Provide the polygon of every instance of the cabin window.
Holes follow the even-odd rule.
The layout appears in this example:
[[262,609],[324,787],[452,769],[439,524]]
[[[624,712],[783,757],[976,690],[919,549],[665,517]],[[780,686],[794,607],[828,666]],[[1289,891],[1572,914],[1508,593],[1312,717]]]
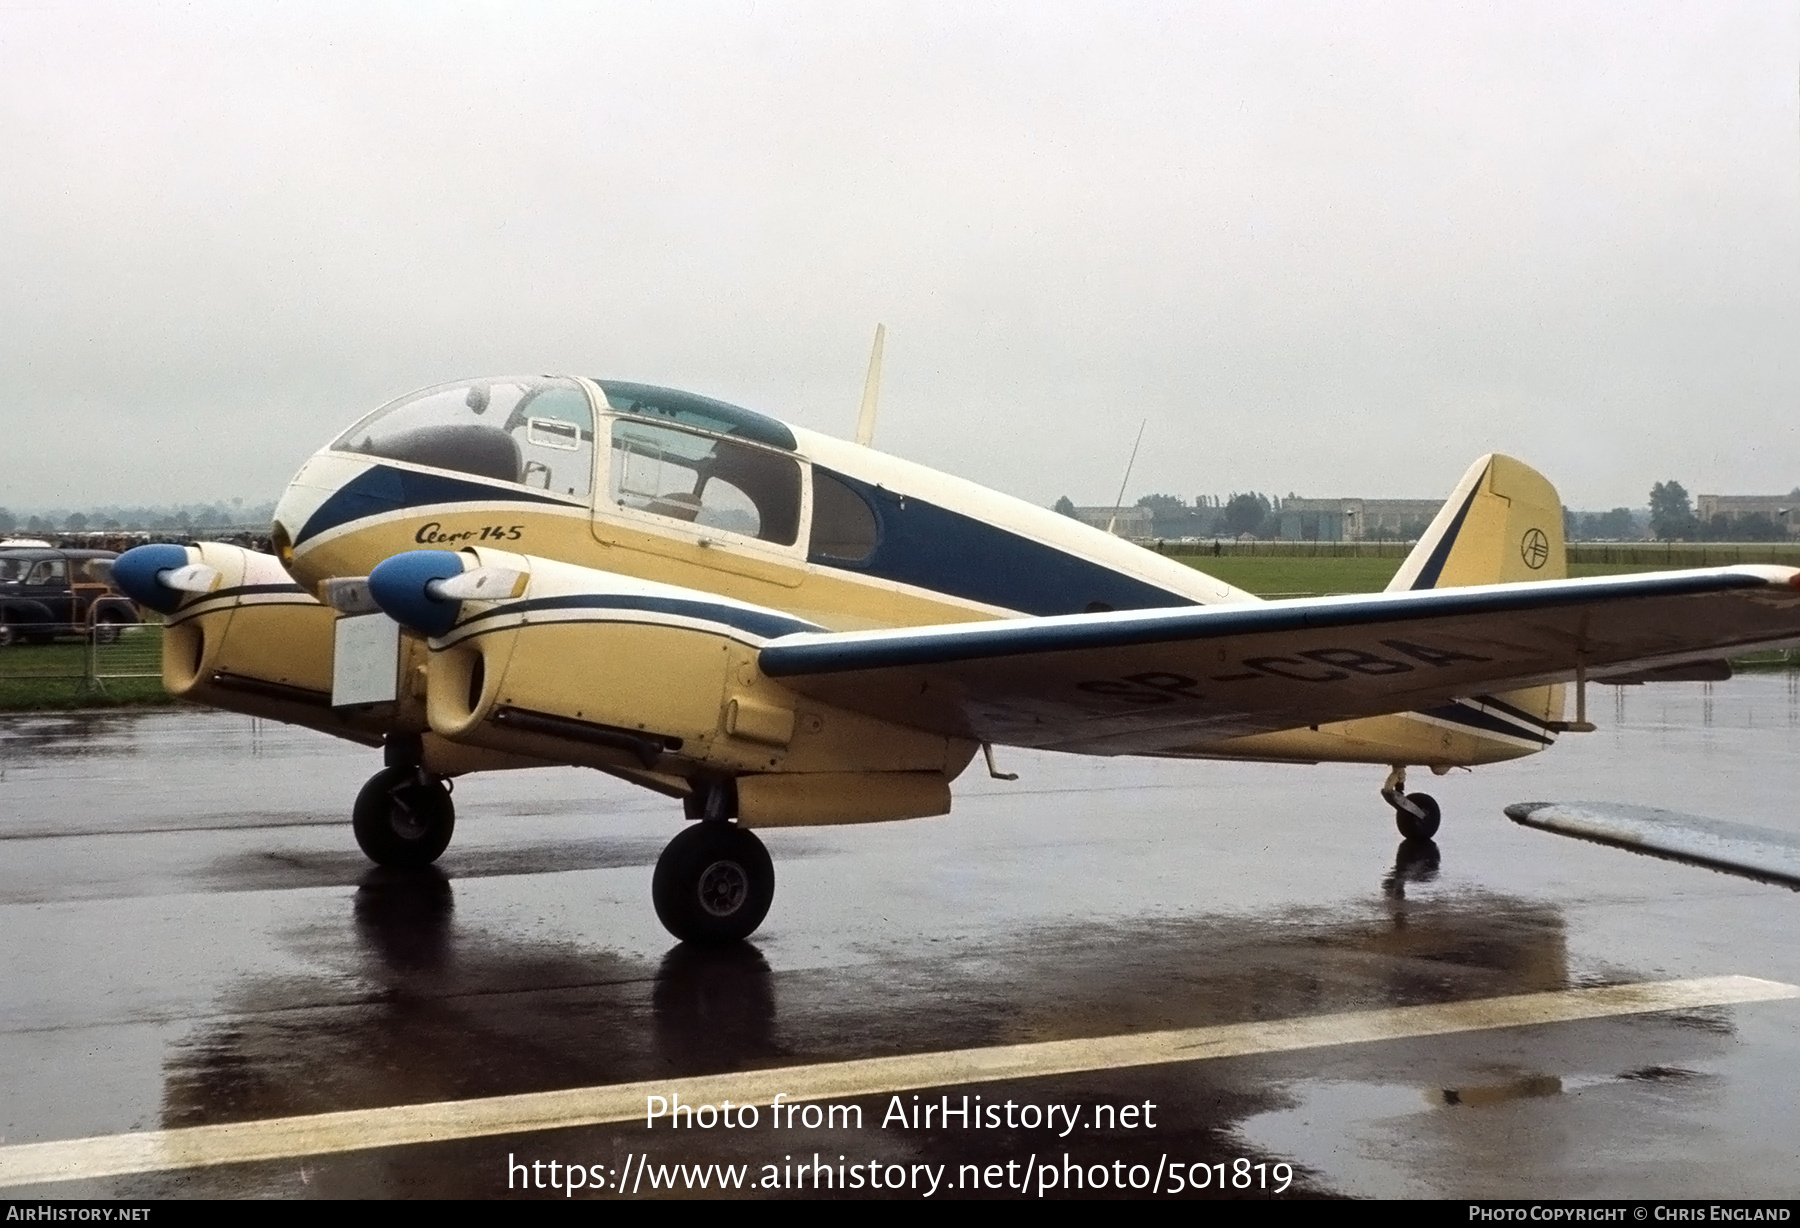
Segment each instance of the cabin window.
[[709,528],[735,533],[781,545],[792,545],[797,540],[801,483],[798,461],[768,449],[637,420],[618,419],[612,425],[609,497],[616,505]]
[[594,420],[587,394],[571,379],[513,378],[444,385],[397,401],[367,417],[334,443],[333,448],[533,487],[555,494],[585,499],[592,484]]
[[808,557],[830,562],[861,562],[872,554],[877,543],[877,524],[873,510],[862,496],[847,484],[830,474],[814,468],[812,527]]

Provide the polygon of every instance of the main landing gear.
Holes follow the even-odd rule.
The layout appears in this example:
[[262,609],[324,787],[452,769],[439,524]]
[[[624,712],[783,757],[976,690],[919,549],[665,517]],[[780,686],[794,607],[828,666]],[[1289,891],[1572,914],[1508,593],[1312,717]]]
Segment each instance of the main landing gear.
[[1394,765],[1381,790],[1381,795],[1395,811],[1397,828],[1404,839],[1430,840],[1437,833],[1441,818],[1440,808],[1435,799],[1424,793],[1406,794],[1405,789],[1405,765]]
[[740,941],[752,934],[768,913],[774,894],[774,867],[765,846],[753,833],[730,819],[735,808],[735,788],[730,780],[698,782],[684,805],[689,818],[699,820],[673,839],[660,856],[652,880],[652,898],[658,918],[673,937],[697,944],[722,944]]
[[454,811],[449,782],[424,769],[418,761],[418,738],[391,738],[385,750],[389,765],[368,780],[358,794],[353,810],[353,831],[358,844],[369,858],[383,867],[404,868],[422,867],[436,860],[450,843],[454,828]]

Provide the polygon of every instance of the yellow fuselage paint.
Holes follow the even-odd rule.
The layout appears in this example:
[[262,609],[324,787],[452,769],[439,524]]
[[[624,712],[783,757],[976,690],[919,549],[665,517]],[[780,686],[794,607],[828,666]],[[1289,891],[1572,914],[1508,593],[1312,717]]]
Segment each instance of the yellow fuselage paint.
[[[403,551],[487,545],[606,572],[717,594],[790,614],[833,631],[937,625],[1008,617],[1008,612],[928,590],[880,581],[851,571],[809,563],[799,551],[743,544],[722,533],[716,540],[657,532],[623,516],[613,516],[602,499],[600,506],[496,501],[394,511],[351,521],[300,543],[287,566],[297,582],[312,592],[331,577],[365,575],[379,562]],[[1433,588],[1566,576],[1559,501],[1549,483],[1522,463],[1497,455],[1469,475],[1450,502],[1468,503]],[[1307,762],[1406,763],[1444,768],[1485,764],[1521,757],[1543,748],[1408,714],[1397,714],[1237,738],[1169,751],[1174,755]],[[1558,685],[1508,694],[1508,703],[1545,721],[1561,719],[1564,689]],[[1520,547],[1536,531],[1543,539],[1542,559]],[[296,489],[313,482],[310,465],[295,480]],[[1231,589],[1231,600],[1252,599]]]

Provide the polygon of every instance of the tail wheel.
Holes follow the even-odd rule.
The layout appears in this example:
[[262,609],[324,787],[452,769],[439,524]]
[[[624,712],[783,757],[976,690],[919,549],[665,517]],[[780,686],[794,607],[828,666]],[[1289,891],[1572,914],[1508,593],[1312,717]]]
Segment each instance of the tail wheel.
[[454,825],[454,806],[444,781],[420,775],[418,768],[389,767],[371,777],[359,793],[353,809],[353,829],[358,845],[370,859],[383,866],[402,868],[428,865],[439,857],[451,841]]
[[1396,824],[1401,835],[1408,840],[1430,840],[1436,833],[1440,825],[1441,813],[1438,803],[1429,795],[1421,793],[1406,794],[1407,800],[1421,811],[1421,815],[1415,815],[1396,807]]
[[774,895],[773,864],[763,843],[750,831],[727,821],[705,820],[688,827],[667,846],[658,861],[652,883],[653,903],[660,922],[679,940],[701,944],[719,944],[740,941],[755,931],[766,915]]

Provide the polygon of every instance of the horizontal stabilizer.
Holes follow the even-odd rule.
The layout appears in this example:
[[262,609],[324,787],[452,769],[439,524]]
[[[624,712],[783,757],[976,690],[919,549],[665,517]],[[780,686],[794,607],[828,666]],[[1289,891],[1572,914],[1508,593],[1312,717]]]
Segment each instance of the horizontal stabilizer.
[[1529,802],[1506,807],[1507,817],[1522,825],[1790,888],[1800,891],[1800,835],[1646,807],[1609,803],[1557,803]]
[[1596,670],[1589,675],[1589,682],[1620,686],[1657,682],[1698,681],[1709,682],[1727,681],[1734,675],[1729,661],[1724,659],[1711,659],[1643,669],[1629,668],[1610,670]]

